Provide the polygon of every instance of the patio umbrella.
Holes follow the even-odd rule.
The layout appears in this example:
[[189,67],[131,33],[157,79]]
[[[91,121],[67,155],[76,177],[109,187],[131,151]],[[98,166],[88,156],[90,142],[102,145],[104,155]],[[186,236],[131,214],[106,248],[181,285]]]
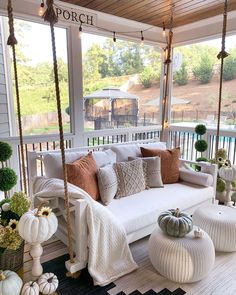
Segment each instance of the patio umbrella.
[[[172,97],[171,100],[171,105],[175,105],[188,104],[191,102],[188,100],[183,99],[175,97]],[[160,102],[160,98],[158,98],[160,97],[156,98],[144,104],[146,106],[159,106]]]
[[110,100],[119,99],[139,99],[139,97],[133,94],[131,94],[127,92],[122,91],[118,88],[113,87],[109,87],[101,90],[96,91],[84,97],[85,100],[88,99],[100,98],[101,99],[112,99]]

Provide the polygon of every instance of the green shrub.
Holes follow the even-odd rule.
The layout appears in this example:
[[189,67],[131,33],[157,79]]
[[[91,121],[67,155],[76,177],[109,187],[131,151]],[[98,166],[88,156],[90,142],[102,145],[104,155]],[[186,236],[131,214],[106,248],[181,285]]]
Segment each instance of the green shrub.
[[0,142],[0,161],[3,162],[7,160],[11,157],[12,153],[12,149],[10,145],[8,143],[4,142]]
[[145,88],[147,88],[151,87],[153,79],[154,79],[155,75],[155,74],[152,68],[150,67],[146,67],[140,75],[140,81]]
[[236,78],[236,57],[230,56],[229,56],[225,59],[224,63],[223,74],[223,78],[225,81],[232,80]]
[[205,140],[199,139],[201,140],[196,141],[195,145],[195,149],[199,152],[203,152],[207,150],[208,146],[207,142]]
[[10,190],[11,189],[16,185],[17,181],[17,176],[14,170],[10,168],[6,167],[0,169],[0,191],[1,191],[5,192]]
[[206,133],[206,129],[207,130],[205,125],[203,124],[198,124],[195,128],[195,132],[199,135],[203,135]]
[[179,86],[186,85],[188,82],[188,74],[187,70],[186,65],[185,63],[182,63],[180,70],[176,71],[174,74],[174,80]]
[[197,66],[193,69],[193,73],[196,79],[200,81],[200,83],[205,84],[209,83],[210,82],[213,75],[213,63],[210,58],[207,54],[203,54],[205,55],[201,56],[200,62],[198,66]]

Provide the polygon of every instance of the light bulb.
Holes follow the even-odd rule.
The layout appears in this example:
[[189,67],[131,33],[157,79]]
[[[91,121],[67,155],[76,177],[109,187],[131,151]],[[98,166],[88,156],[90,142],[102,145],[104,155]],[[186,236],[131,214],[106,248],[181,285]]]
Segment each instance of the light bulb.
[[45,11],[44,8],[44,2],[41,2],[40,7],[38,11],[38,15],[41,17],[42,17]]
[[163,37],[166,37],[166,34],[165,25],[163,21],[163,29],[162,33]]
[[78,37],[81,38],[82,38],[83,32],[82,27],[82,23],[79,28],[79,30]]
[[144,40],[143,31],[141,31],[141,41],[140,46],[143,46],[144,44]]

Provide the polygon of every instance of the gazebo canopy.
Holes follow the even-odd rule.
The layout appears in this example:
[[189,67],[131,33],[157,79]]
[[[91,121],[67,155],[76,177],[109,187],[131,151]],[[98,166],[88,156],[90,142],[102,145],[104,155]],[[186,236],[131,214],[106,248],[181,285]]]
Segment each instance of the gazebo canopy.
[[87,99],[93,99],[97,98],[102,99],[109,99],[113,100],[118,99],[134,99],[138,100],[139,98],[138,96],[122,91],[118,88],[113,87],[109,87],[101,90],[96,91],[84,97],[85,101]]
[[[189,104],[191,102],[189,101],[184,99],[173,97],[171,99],[171,105]],[[146,106],[159,106],[160,102],[160,98],[158,98],[160,97],[156,98],[144,104]]]

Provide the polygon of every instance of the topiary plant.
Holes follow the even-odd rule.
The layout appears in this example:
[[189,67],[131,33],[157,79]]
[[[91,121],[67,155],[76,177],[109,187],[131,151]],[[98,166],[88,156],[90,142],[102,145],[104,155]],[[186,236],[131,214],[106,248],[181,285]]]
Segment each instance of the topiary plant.
[[0,142],[0,161],[3,162],[7,161],[12,155],[12,149],[10,145],[8,143],[4,142]]
[[14,170],[6,166],[5,162],[10,159],[10,158],[12,155],[12,149],[10,145],[8,143],[4,142],[0,142],[0,161],[2,165],[2,168],[0,168],[0,191],[3,191],[6,198],[7,196],[7,191],[11,190],[16,184],[17,182],[17,176]]
[[[206,151],[208,147],[208,143],[203,139],[200,137],[205,134],[207,130],[206,126],[203,124],[199,124],[195,127],[195,131],[199,139],[195,142],[195,148],[199,153],[200,151],[201,155],[196,161],[201,162],[199,161],[203,161],[207,162],[208,161],[207,158],[203,157],[202,154],[202,153]],[[195,166],[195,169],[198,171],[202,170],[201,169],[201,167],[199,166]]]
[[4,192],[6,192],[10,190],[16,185],[17,181],[17,176],[14,170],[10,168],[6,167],[0,169],[0,190]]

